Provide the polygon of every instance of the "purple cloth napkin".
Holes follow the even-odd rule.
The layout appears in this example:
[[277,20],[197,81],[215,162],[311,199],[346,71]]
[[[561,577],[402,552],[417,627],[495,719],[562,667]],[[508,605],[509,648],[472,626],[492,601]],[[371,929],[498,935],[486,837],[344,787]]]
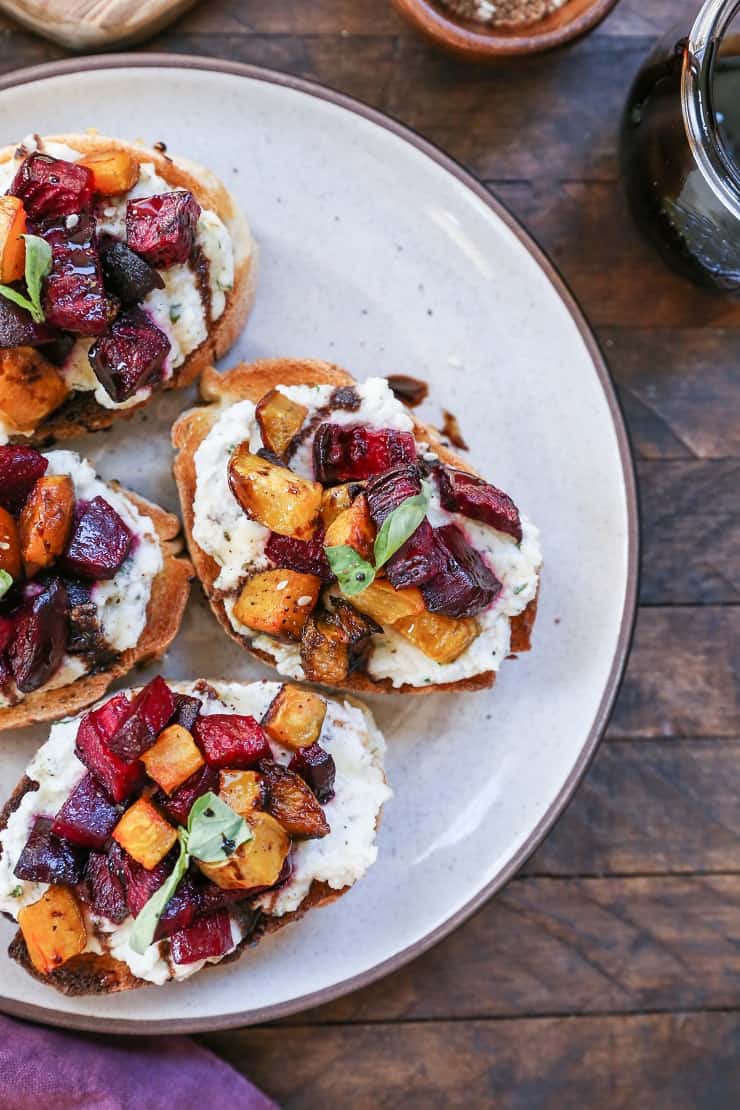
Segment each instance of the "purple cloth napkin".
[[70,1033],[13,1020],[0,1015],[0,1109],[5,1110],[184,1110],[201,1110],[216,1105],[235,1110],[277,1110],[276,1104],[208,1050],[185,1037],[103,1037]]

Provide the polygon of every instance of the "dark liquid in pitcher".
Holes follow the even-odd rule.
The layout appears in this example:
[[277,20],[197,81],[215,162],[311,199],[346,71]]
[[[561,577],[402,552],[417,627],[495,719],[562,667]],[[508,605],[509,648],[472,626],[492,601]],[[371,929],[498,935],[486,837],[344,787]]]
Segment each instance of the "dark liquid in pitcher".
[[[681,79],[685,41],[681,40],[671,53],[652,57],[639,74],[630,93],[623,120],[621,148],[622,163],[630,204],[638,224],[672,268],[701,284],[732,291],[740,290],[740,223],[713,192],[695,162],[688,143],[681,108]],[[720,55],[715,65],[712,89],[718,132],[729,154],[740,155],[740,50]]]

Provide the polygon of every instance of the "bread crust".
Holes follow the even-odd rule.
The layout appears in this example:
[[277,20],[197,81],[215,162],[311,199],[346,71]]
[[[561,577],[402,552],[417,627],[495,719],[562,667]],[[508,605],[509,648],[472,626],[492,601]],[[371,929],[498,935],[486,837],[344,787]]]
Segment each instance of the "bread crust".
[[178,632],[189,594],[194,571],[192,564],[182,553],[183,545],[178,517],[111,481],[110,486],[125,495],[143,515],[150,518],[158,538],[163,558],[162,569],[153,581],[147,610],[145,627],[136,645],[121,654],[108,669],[82,676],[68,685],[49,690],[41,689],[30,694],[16,705],[0,709],[0,731],[58,719],[78,712],[102,697],[113,682],[131,671],[134,667],[162,656]]
[[[202,206],[216,212],[228,229],[234,248],[234,286],[226,295],[225,309],[219,319],[211,324],[206,339],[190,353],[166,383],[154,393],[188,386],[200,376],[205,369],[228,352],[246,325],[254,300],[257,272],[258,251],[247,222],[228,189],[211,171],[183,157],[174,158],[164,152],[146,146],[100,135],[91,130],[86,133],[44,136],[44,141],[63,143],[84,154],[110,149],[125,150],[140,163],[152,162],[157,173],[175,188],[190,190]],[[122,409],[107,409],[96,402],[92,393],[78,392],[70,395],[59,408],[40,424],[31,436],[11,436],[11,441],[39,446],[108,428],[118,421],[129,418],[153,398],[148,398],[140,404]],[[0,148],[0,165],[12,158],[18,146]]]
[[[172,428],[172,443],[178,453],[173,468],[180,497],[184,527],[191,559],[212,609],[226,634],[256,657],[274,668],[274,661],[270,655],[252,647],[248,639],[239,635],[231,626],[223,601],[213,589],[220,570],[216,561],[199,547],[193,536],[196,477],[194,456],[200,444],[214,425],[219,414],[219,403],[234,403],[241,400],[259,401],[264,394],[278,385],[331,385],[337,387],[354,385],[354,379],[341,367],[317,360],[268,359],[249,364],[240,364],[223,374],[210,367],[203,374],[200,385],[201,398],[209,404],[184,412]],[[496,671],[488,671],[462,680],[420,687],[406,684],[396,688],[389,679],[375,680],[365,674],[350,675],[347,680],[336,688],[361,693],[396,693],[422,695],[441,692],[477,691],[493,687],[496,677]],[[443,443],[437,429],[414,420],[414,434],[417,441],[428,443],[447,465],[476,474],[469,463]],[[511,620],[511,655],[530,650],[532,630],[536,616],[539,593],[524,611]]]

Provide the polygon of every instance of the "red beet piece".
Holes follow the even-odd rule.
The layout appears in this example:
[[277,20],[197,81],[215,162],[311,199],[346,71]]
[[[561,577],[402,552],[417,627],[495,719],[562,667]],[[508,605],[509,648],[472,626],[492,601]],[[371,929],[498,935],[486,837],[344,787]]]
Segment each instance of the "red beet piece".
[[15,619],[15,633],[9,651],[9,660],[14,679],[19,690],[24,693],[29,693],[39,688],[53,676],[61,665],[66,648],[68,627],[67,608],[68,604],[66,590],[60,578],[51,578],[33,599],[25,602]]
[[93,192],[93,173],[88,168],[35,151],[25,159],[20,166],[9,190],[10,194],[20,198],[23,202],[27,216],[34,222],[85,212],[91,207]]
[[84,878],[83,899],[87,901],[94,913],[107,919],[116,924],[120,924],[129,914],[123,883],[118,875],[111,869],[109,857],[105,853],[92,851],[88,858]]
[[166,905],[155,930],[154,939],[159,940],[181,929],[187,928],[201,911],[200,891],[189,876],[185,876],[178,886],[174,894]]
[[96,580],[113,578],[128,555],[133,539],[131,531],[119,515],[103,497],[97,495],[92,501],[85,503],[79,508],[63,560],[64,568],[73,575]]
[[473,616],[485,609],[492,603],[501,590],[501,584],[476,550],[470,546],[463,533],[454,524],[435,529],[435,538],[440,546],[444,559],[444,568],[433,578],[421,587],[427,610],[458,618]]
[[126,225],[128,246],[152,266],[166,268],[178,263],[185,263],[189,259],[194,243],[196,228],[201,209],[191,192],[177,191],[129,201],[127,207]]
[[89,351],[89,361],[96,376],[112,399],[117,402],[128,400],[140,389],[152,383],[163,367],[171,346],[168,338],[140,308],[134,307],[122,312]]
[[101,260],[106,288],[111,292],[126,306],[141,302],[154,288],[164,288],[164,282],[160,274],[120,240],[110,240],[101,247]]
[[271,533],[266,544],[265,554],[278,567],[318,576],[326,583],[330,582],[334,577],[328,562],[322,543],[317,540],[302,541],[291,537]]
[[154,744],[159,734],[165,727],[172,717],[176,708],[175,696],[161,677],[157,676],[147,684],[129,705],[129,711],[110,738],[108,743],[110,750],[128,762],[135,760]]
[[199,919],[186,928],[173,933],[170,938],[170,949],[173,962],[177,964],[186,964],[208,958],[221,956],[234,949],[229,912],[222,910]]
[[20,346],[36,347],[48,343],[56,338],[57,333],[45,323],[36,323],[28,311],[4,297],[0,297],[0,348],[8,349]]
[[314,468],[316,479],[326,485],[344,481],[361,480],[380,474],[400,464],[410,464],[416,460],[416,444],[412,434],[391,429],[377,429],[361,424],[343,425],[324,423],[319,426],[314,439],[313,452]]
[[309,786],[318,800],[322,805],[331,801],[335,794],[334,787],[336,769],[333,757],[321,747],[317,742],[307,747],[298,749],[293,756],[289,764],[289,769],[300,775]]
[[476,476],[465,472],[442,467],[435,467],[433,473],[439,487],[442,506],[449,511],[459,512],[469,518],[480,521],[510,535],[519,543],[522,539],[522,526],[518,508],[508,495],[491,484]]
[[396,589],[414,586],[418,587],[429,581],[445,568],[445,555],[428,520],[424,520],[405,544],[391,557],[385,568],[387,578]]
[[171,796],[167,796],[164,791],[158,791],[154,796],[154,801],[165,813],[171,821],[184,827],[186,826],[192,806],[199,797],[209,792],[218,793],[219,785],[219,777],[217,769],[206,765],[184,782]]
[[126,899],[129,911],[135,917],[139,914],[150,898],[161,886],[172,871],[177,857],[177,850],[170,852],[155,868],[148,870],[136,861],[114,842],[109,851],[110,868],[122,881],[126,894]]
[[180,694],[175,694],[175,711],[170,723],[177,724],[192,733],[196,721],[199,715],[202,704],[200,699],[186,695]]
[[73,885],[81,881],[84,869],[84,854],[79,848],[52,834],[52,818],[37,817],[14,871],[15,876],[23,880],[61,885]]
[[91,848],[102,848],[110,836],[120,816],[120,809],[111,800],[92,774],[88,773],[69,796],[55,817],[51,832],[76,844]]
[[219,768],[249,768],[264,758],[271,758],[271,751],[265,732],[257,721],[250,716],[223,714],[215,714],[200,717],[195,726],[194,736],[208,765]]
[[15,629],[15,622],[13,618],[4,616],[0,616],[0,656],[4,653],[11,642]]
[[48,460],[39,452],[32,448],[24,446],[0,446],[0,505],[13,515],[18,515],[38,478],[44,475],[48,467]]
[[402,464],[370,479],[365,490],[369,510],[374,523],[379,526],[402,502],[421,493],[421,480],[417,466],[413,464]]
[[201,914],[206,915],[228,907],[253,896],[258,892],[254,888],[246,890],[226,890],[209,881],[198,883],[198,894]]
[[40,232],[52,249],[52,268],[44,283],[42,301],[47,323],[66,331],[85,336],[97,336],[106,331],[109,321],[109,305],[105,292],[96,237],[96,224],[94,216],[82,215],[74,228],[69,229],[64,220],[44,225]]
[[109,749],[108,738],[124,715],[128,713],[129,704],[124,695],[119,695],[100,709],[89,712],[80,722],[76,742],[76,753],[115,802],[122,802],[139,786],[144,777],[144,768],[140,761],[126,762]]

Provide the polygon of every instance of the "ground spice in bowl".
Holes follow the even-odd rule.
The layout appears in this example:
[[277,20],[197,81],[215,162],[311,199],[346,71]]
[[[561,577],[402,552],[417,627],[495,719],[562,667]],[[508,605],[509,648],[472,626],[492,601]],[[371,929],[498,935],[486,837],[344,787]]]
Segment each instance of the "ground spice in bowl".
[[493,26],[525,24],[537,22],[564,4],[568,0],[442,0],[444,7],[463,19],[485,23]]

